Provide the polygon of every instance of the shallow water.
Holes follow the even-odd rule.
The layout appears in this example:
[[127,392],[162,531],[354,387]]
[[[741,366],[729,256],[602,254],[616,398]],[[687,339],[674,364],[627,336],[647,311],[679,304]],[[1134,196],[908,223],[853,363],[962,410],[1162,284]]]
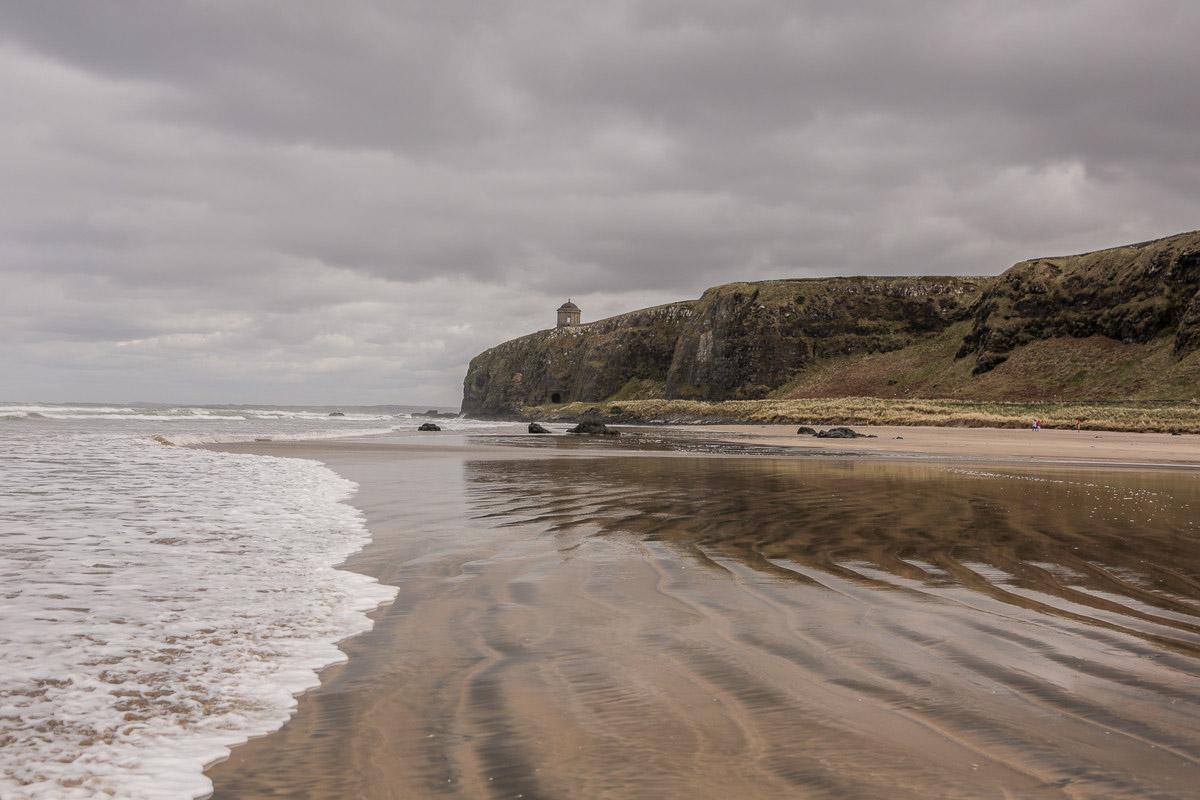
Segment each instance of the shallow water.
[[363,485],[358,498],[376,538],[349,566],[404,587],[370,634],[347,644],[351,658],[281,731],[240,749],[214,772],[218,798],[282,796],[611,797],[1195,797],[1200,783],[1200,486],[1191,472],[997,467],[863,460],[625,455],[610,446],[593,456],[573,444],[521,448],[520,456],[315,448],[333,468]]

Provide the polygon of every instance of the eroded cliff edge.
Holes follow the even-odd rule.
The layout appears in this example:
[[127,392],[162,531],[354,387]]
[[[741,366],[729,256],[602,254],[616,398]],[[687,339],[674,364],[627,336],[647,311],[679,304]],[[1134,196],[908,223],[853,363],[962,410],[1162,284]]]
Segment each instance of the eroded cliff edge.
[[525,407],[569,402],[663,398],[714,400],[862,395],[881,397],[951,397],[981,399],[1192,399],[1200,391],[1200,231],[1074,256],[1036,259],[1019,263],[997,277],[859,277],[784,280],[727,284],[707,290],[699,299],[653,307],[575,327],[545,330],[498,345],[473,359],[464,382],[463,412],[473,416],[514,417]]

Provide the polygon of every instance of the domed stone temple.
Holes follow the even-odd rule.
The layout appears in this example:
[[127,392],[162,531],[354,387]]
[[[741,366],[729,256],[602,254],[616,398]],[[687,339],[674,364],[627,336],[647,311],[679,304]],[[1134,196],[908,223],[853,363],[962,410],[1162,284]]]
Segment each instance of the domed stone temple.
[[581,317],[581,309],[569,300],[557,309],[557,327],[561,328],[579,325]]

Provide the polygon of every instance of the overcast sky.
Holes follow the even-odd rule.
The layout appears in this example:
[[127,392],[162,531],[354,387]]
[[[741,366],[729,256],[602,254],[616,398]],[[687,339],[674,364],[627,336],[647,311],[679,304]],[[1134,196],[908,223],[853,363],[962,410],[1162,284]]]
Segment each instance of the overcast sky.
[[552,324],[556,305],[572,296],[589,319],[698,294],[707,286],[732,280],[824,275],[998,273],[1017,260],[1143,240],[1200,227],[1200,2],[798,2],[327,2],[11,2],[0,6],[0,400],[458,404],[466,362],[489,345]]

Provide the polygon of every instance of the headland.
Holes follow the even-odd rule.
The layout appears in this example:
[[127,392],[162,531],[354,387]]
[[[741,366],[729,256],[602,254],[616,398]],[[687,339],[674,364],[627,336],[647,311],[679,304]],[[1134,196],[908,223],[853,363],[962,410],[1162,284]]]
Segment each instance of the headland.
[[1021,262],[995,277],[849,277],[732,283],[709,289],[698,299],[657,306],[590,323],[559,326],[497,345],[472,360],[465,378],[462,410],[470,416],[503,419],[577,418],[596,410],[624,422],[804,422],[1022,427],[1038,416],[1050,427],[1200,432],[1200,231],[1162,239],[1071,256],[1037,258]]

